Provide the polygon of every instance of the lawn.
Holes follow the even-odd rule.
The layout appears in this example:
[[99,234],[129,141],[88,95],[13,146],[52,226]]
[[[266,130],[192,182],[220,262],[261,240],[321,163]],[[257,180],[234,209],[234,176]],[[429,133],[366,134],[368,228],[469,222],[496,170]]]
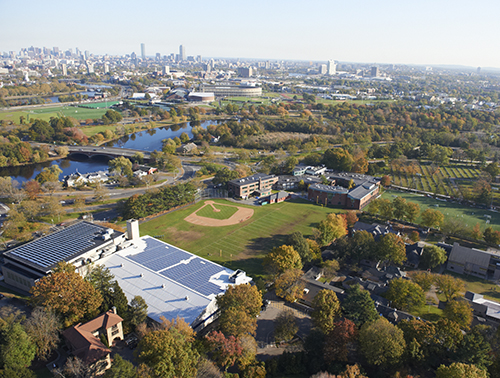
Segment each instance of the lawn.
[[[340,211],[330,208],[326,208],[304,201],[288,201],[263,207],[236,205],[254,209],[254,215],[248,220],[242,223],[230,226],[218,227],[207,227],[195,225],[184,221],[185,217],[196,211],[204,205],[204,201],[187,208],[173,212],[141,224],[141,235],[163,235],[163,240],[193,253],[209,259],[233,269],[241,268],[254,278],[262,274],[262,258],[274,247],[284,244],[288,235],[295,231],[300,231],[307,237],[312,237],[313,228],[329,213]],[[219,204],[234,205],[234,203],[224,200],[214,200]]]
[[37,118],[42,120],[49,121],[51,117],[68,116],[80,120],[101,118],[107,110],[103,108],[99,109],[82,108],[78,107],[64,106],[59,107],[48,107],[34,108],[30,110],[20,111],[12,110],[14,111],[6,111],[0,112],[0,120],[8,120],[18,124],[20,116],[24,116],[27,120],[29,115],[30,121]]
[[[213,219],[217,219],[221,220],[230,218],[238,209],[232,206],[227,206],[219,204],[214,204],[215,210],[212,206],[208,205],[198,211],[197,214],[199,216],[205,217]],[[219,210],[218,213],[215,209]]]
[[[441,211],[445,215],[445,220],[451,218],[459,218],[468,228],[473,228],[478,222],[482,230],[489,226],[496,230],[500,230],[500,213],[487,210],[467,206],[452,202],[437,200],[436,199],[410,193],[391,190],[387,190],[383,193],[382,198],[392,200],[397,196],[400,196],[411,202],[415,202],[419,204],[421,212],[422,212],[429,208]],[[489,218],[487,216],[491,217],[489,225],[486,223]],[[417,224],[421,219],[417,219]]]
[[465,291],[470,291],[479,294],[483,294],[484,298],[498,302],[500,302],[500,287],[493,282],[481,279],[477,277],[457,274],[448,270],[444,273],[451,275],[464,281],[465,285]]

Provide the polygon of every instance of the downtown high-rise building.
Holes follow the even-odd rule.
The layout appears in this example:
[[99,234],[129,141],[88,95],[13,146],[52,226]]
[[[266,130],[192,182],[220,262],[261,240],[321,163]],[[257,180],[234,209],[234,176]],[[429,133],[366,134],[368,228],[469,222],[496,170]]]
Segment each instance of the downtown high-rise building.
[[141,43],[141,57],[144,61],[146,59],[146,55],[145,44],[143,43]]
[[329,60],[327,64],[327,74],[330,75],[335,75],[336,73],[336,64],[333,60]]
[[180,61],[185,61],[186,59],[186,53],[185,49],[183,45],[180,45],[179,50],[179,57]]

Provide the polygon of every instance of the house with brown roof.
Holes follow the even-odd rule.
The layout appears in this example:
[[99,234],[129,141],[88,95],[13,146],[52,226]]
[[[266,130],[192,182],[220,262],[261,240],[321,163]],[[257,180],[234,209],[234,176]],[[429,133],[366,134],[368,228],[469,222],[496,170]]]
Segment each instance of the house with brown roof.
[[114,306],[112,309],[92,320],[84,324],[80,323],[64,331],[63,336],[70,351],[73,355],[87,364],[92,365],[102,361],[106,362],[104,369],[108,369],[111,365],[110,355],[111,351],[108,347],[104,345],[100,338],[103,334],[109,346],[113,345],[114,340],[118,339],[122,340],[124,339],[122,323],[123,319],[116,313],[116,309]]

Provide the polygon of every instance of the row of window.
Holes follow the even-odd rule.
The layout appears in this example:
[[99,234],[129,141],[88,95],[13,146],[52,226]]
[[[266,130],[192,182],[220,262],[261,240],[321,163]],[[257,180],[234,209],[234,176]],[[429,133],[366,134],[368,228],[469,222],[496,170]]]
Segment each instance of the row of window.
[[29,281],[17,275],[10,272],[11,271],[6,270],[6,276],[10,279],[15,281],[28,288],[32,287],[31,286]]

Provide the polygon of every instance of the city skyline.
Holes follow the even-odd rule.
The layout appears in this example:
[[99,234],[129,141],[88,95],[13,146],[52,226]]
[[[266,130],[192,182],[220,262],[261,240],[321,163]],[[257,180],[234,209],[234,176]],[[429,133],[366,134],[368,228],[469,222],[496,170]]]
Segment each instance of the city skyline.
[[[130,1],[114,1],[98,2],[91,0],[83,8],[68,8],[67,3],[57,0],[43,2],[27,1],[3,3],[2,10],[7,15],[23,14],[23,25],[20,29],[17,17],[7,17],[0,26],[0,51],[16,51],[31,46],[66,49],[77,47],[95,54],[121,55],[135,53],[141,57],[141,43],[145,44],[149,57],[159,52],[162,56],[177,52],[181,44],[188,47],[190,55],[244,59],[326,61],[330,59],[347,62],[386,64],[451,65],[500,68],[500,52],[492,48],[500,38],[500,28],[494,18],[500,8],[500,3],[486,0],[476,1],[472,7],[470,2],[445,0],[434,2],[423,0],[417,6],[392,0],[382,0],[375,3],[364,0],[354,4],[337,1],[313,1],[305,5],[296,1],[276,1],[271,3],[258,0],[247,6],[217,0],[209,5],[193,0],[186,17],[168,17],[159,22],[157,14],[181,14],[186,11],[182,4],[151,1],[147,7],[139,8]],[[139,24],[144,20],[149,21],[147,28]]]

